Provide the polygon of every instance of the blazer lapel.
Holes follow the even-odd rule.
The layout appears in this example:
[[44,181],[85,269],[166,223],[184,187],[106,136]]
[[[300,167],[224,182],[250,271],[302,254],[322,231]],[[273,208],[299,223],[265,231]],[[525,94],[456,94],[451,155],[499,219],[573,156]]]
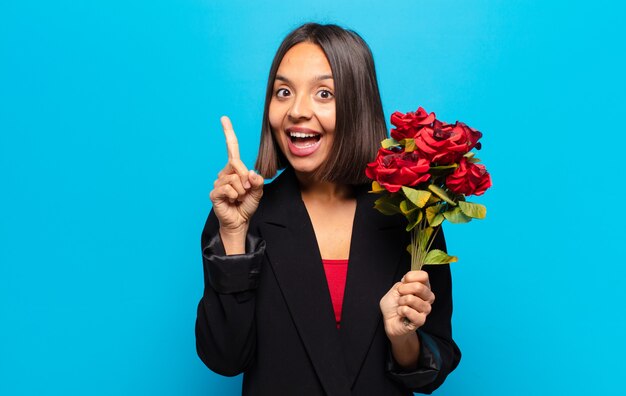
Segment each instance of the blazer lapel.
[[357,208],[353,228],[346,287],[344,297],[340,332],[346,366],[351,387],[356,379],[382,316],[379,307],[379,301],[394,283],[394,279],[402,269],[399,265],[406,254],[407,233],[399,216],[385,216],[377,212],[373,207],[377,195],[367,193],[367,188],[359,188],[357,195]]
[[263,212],[264,222],[260,224],[262,236],[267,241],[267,255],[296,327],[322,385],[328,395],[350,395],[350,385],[343,357],[341,344],[335,321],[329,292],[314,231],[300,194],[295,176],[288,168],[276,183],[276,188],[266,197],[268,201]]

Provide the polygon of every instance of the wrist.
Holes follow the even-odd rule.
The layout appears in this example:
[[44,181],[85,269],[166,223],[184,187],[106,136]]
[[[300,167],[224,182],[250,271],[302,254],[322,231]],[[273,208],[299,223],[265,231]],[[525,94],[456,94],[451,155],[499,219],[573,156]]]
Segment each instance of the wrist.
[[413,331],[404,335],[390,336],[388,335],[391,345],[391,351],[392,355],[399,366],[405,369],[413,369],[417,367],[420,351],[420,342],[416,332]]
[[411,331],[405,334],[393,335],[387,334],[387,336],[390,342],[395,345],[402,346],[400,345],[405,345],[413,343],[417,338],[418,341],[417,333],[416,335],[415,331]]
[[247,227],[243,227],[242,229],[236,230],[231,230],[220,228],[220,236],[226,255],[246,254],[246,245]]

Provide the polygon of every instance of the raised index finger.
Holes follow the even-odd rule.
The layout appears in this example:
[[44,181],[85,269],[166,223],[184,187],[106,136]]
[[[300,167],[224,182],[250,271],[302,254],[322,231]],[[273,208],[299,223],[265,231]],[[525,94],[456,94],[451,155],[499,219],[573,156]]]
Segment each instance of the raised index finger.
[[240,159],[238,141],[233,128],[232,124],[230,120],[227,116],[222,116],[220,119],[222,125],[227,147],[228,157],[230,159]]

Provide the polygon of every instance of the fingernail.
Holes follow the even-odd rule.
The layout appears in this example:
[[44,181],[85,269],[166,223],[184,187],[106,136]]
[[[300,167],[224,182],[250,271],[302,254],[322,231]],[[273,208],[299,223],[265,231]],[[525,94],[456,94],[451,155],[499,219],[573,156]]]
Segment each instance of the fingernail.
[[251,188],[251,185],[249,181],[247,180],[246,180],[243,185],[244,187],[244,188],[248,189]]

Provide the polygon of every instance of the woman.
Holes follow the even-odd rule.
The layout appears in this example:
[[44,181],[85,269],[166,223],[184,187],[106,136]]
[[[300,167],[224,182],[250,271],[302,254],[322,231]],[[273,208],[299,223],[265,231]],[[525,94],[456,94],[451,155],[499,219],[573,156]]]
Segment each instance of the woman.
[[[219,174],[210,195],[213,205],[202,236],[205,290],[199,305],[196,332],[198,354],[206,365],[215,372],[229,376],[244,373],[243,394],[276,395],[407,395],[414,391],[432,393],[457,365],[461,355],[451,336],[450,320],[452,311],[450,271],[448,266],[435,266],[424,271],[409,271],[409,256],[404,250],[409,241],[400,217],[384,216],[375,211],[364,173],[365,165],[374,158],[380,140],[385,139],[386,131],[372,56],[367,45],[357,34],[334,25],[305,24],[288,35],[278,49],[269,75],[259,154],[256,165],[260,175],[247,169],[239,157],[237,138],[227,117],[222,118],[230,161]],[[263,177],[270,178],[281,168],[286,168],[272,183],[264,185]],[[437,248],[446,249],[441,231]]]

